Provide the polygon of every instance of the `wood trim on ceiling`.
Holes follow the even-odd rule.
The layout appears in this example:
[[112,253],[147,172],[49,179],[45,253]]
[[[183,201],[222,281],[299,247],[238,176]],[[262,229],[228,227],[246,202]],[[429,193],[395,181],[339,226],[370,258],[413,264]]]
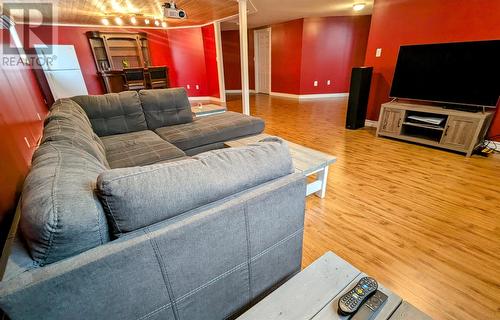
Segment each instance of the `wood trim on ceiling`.
[[[198,0],[194,1],[190,0],[176,0],[178,8],[184,9],[187,13],[187,19],[164,19],[162,9],[145,0],[133,0],[132,3],[136,8],[126,9],[123,1],[121,9],[114,7],[107,3],[103,5],[92,5],[87,2],[55,0],[51,12],[57,18],[52,22],[42,22],[41,25],[79,27],[93,27],[144,29],[170,29],[197,28],[228,20],[237,18],[239,13],[237,0]],[[146,18],[152,20],[158,19],[161,22],[165,21],[170,25],[165,27],[143,24]],[[137,17],[140,25],[128,24],[128,18],[133,16]],[[114,24],[112,20],[116,17],[121,17],[125,22],[121,25]],[[102,18],[107,18],[111,22],[108,26],[101,23]],[[17,23],[22,24],[22,17],[13,17]],[[34,0],[32,4],[43,3],[44,0]],[[255,6],[251,4],[252,9],[250,13],[256,12]],[[40,26],[40,20],[32,23]],[[21,4],[22,0],[13,0],[14,3],[18,2]],[[250,4],[252,0],[247,0]]]
[[[114,25],[110,25],[106,26],[101,24],[66,24],[62,23],[46,24],[48,23],[36,24],[44,26],[65,27],[79,27],[94,28],[127,29],[144,29],[151,30],[149,29],[160,30],[185,29],[192,28],[199,28],[211,25],[217,22],[222,22],[236,18],[238,14],[216,20],[203,24],[198,25],[176,26],[172,27],[166,26],[168,27],[146,26],[137,26],[131,25],[133,26],[124,25],[120,26]],[[22,23],[16,23],[21,25]]]

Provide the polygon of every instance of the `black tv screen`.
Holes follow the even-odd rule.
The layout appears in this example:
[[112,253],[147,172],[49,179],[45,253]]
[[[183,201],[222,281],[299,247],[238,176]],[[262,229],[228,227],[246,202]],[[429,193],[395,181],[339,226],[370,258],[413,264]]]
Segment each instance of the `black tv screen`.
[[486,41],[419,45],[401,46],[399,53],[390,95],[394,98],[398,98],[464,105],[496,107],[500,94],[500,40]]

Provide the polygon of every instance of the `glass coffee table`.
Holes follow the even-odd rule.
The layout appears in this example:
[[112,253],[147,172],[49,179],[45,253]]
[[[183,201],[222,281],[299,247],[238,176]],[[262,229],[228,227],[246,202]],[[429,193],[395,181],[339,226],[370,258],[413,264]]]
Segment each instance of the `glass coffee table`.
[[[306,196],[315,193],[319,198],[325,198],[328,174],[328,169],[330,165],[336,162],[336,157],[301,145],[287,141],[294,166],[296,172],[300,172],[307,176],[315,175],[315,179],[307,184]],[[225,142],[225,147],[237,147],[259,142],[263,139],[269,137],[273,137],[272,135],[264,134],[257,135]]]
[[201,117],[208,116],[216,114],[223,113],[227,111],[226,107],[220,105],[212,104],[199,104],[191,107],[192,113],[194,113],[196,117]]

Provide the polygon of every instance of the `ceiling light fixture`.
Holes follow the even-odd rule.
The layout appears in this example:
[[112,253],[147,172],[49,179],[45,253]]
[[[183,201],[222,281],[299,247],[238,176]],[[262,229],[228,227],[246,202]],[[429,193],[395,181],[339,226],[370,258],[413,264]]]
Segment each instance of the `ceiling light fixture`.
[[157,26],[161,25],[159,24],[161,23],[157,20],[155,20],[154,24]]
[[126,3],[127,8],[129,12],[134,12],[138,11],[136,9],[129,0],[127,0]]
[[162,27],[165,28],[167,27],[167,24],[164,20],[162,23]]
[[111,6],[114,11],[117,12],[123,12],[124,10],[122,6],[115,0],[112,0],[111,2]]
[[135,16],[133,16],[130,18],[130,22],[134,25],[138,24],[137,23],[137,20]]
[[122,25],[123,23],[123,19],[122,21],[121,17],[116,17],[115,19],[115,23],[118,25]]
[[108,24],[109,26],[109,20],[105,18],[104,17],[101,21],[102,24],[107,26]]
[[356,11],[360,11],[364,9],[366,5],[365,3],[355,3],[353,6],[353,10]]
[[147,26],[148,25],[150,24],[150,20],[149,19],[145,19],[144,22]]

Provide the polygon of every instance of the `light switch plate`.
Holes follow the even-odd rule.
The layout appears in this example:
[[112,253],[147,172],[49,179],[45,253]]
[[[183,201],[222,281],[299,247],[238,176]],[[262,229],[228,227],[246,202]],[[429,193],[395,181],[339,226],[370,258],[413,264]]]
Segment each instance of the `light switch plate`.
[[376,51],[376,57],[381,57],[382,53],[382,48],[377,48]]

